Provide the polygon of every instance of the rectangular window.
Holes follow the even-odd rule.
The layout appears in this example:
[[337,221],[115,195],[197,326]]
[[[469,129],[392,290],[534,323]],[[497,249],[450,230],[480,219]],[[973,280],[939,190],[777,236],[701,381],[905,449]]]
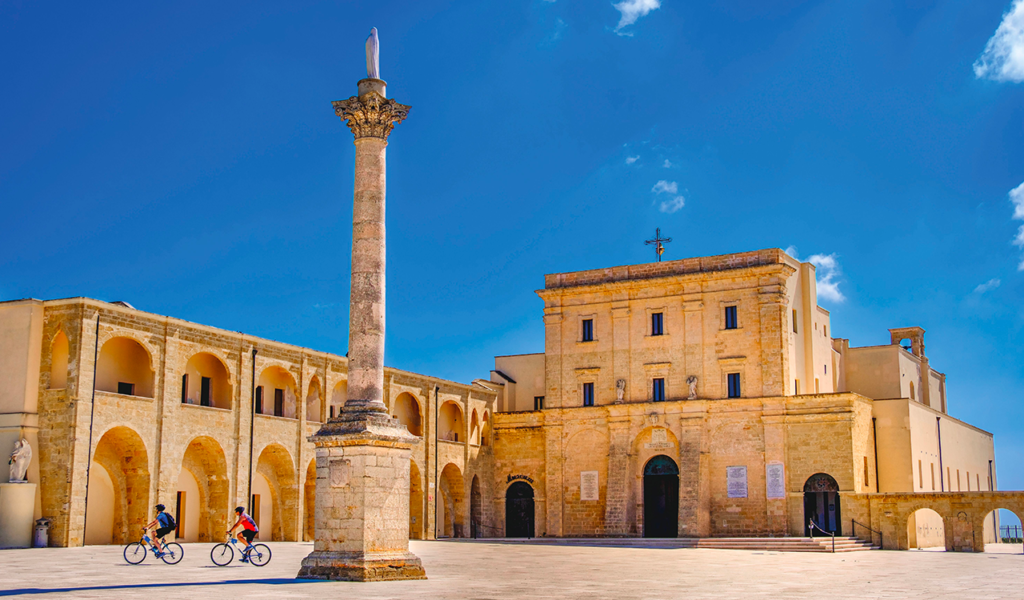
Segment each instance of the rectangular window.
[[583,406],[587,407],[594,406],[594,383],[589,382],[583,384]]
[[828,336],[827,331],[827,325],[824,325],[823,328],[823,333],[826,338]]
[[181,392],[181,403],[187,403],[188,381],[188,375],[184,374],[182,377]]
[[581,341],[586,342],[593,341],[593,319],[584,319],[582,322],[582,336]]
[[135,384],[131,383],[123,382],[118,382],[118,394],[125,395],[134,396]]
[[275,389],[274,402],[274,415],[280,417],[284,417],[284,390],[279,388]]
[[257,386],[255,394],[255,405],[254,412],[257,414],[263,414],[263,400],[264,390],[263,386]]
[[923,490],[924,487],[923,482],[923,469],[922,460],[919,459],[918,463],[919,477],[919,488]]
[[653,402],[661,402],[665,400],[665,382],[664,378],[653,378],[652,395]]
[[815,394],[820,393],[820,383],[818,378],[815,378]]
[[329,411],[330,419],[334,419],[335,415],[335,408],[333,405],[329,407]]
[[863,471],[864,475],[863,484],[865,488],[869,488],[869,475],[868,460],[867,456],[863,456]]
[[966,485],[967,483],[968,492],[972,491],[971,490],[970,485],[970,481],[969,472],[970,471],[966,472]]
[[545,396],[535,396],[534,399],[534,410],[536,411],[543,410],[544,400]]
[[794,395],[799,395],[800,393],[800,384],[799,379],[795,379],[797,380],[794,380]]
[[792,314],[792,329],[794,333],[798,333],[798,313],[796,309],[793,309]]
[[201,402],[200,402],[202,406],[211,406],[211,379],[208,377],[202,377],[201,380]]
[[958,492],[962,491],[961,488],[960,470],[958,468],[957,473],[957,490]]
[[935,467],[934,463],[930,463],[931,471],[931,484],[932,492],[936,490]]
[[728,389],[728,398],[737,398],[741,397],[740,373],[731,373],[727,375]]
[[737,306],[726,306],[725,309],[725,329],[738,329]]
[[652,323],[651,336],[658,336],[663,335],[663,313],[652,313]]

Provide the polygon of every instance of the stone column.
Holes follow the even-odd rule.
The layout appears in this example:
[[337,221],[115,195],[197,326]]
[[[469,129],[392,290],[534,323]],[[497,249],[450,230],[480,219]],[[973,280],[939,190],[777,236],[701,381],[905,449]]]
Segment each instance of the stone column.
[[410,108],[386,98],[386,83],[378,79],[364,79],[358,83],[358,96],[333,103],[337,115],[346,121],[356,140],[349,348],[348,399],[337,418],[325,423],[311,439],[316,448],[315,549],[302,562],[298,578],[371,581],[426,578],[420,560],[408,550],[411,447],[417,438],[388,415],[384,404],[385,262],[385,192],[387,139],[395,123],[403,121]]

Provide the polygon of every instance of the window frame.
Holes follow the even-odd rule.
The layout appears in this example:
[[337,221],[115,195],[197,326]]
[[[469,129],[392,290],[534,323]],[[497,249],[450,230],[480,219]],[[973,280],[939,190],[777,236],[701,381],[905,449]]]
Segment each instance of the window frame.
[[544,402],[545,396],[534,396],[534,411],[543,410],[544,406]]
[[587,407],[592,407],[596,405],[595,398],[595,382],[583,382],[581,387],[582,399],[582,406]]
[[652,402],[662,402],[666,401],[665,384],[665,377],[654,377],[651,381]]
[[660,311],[658,312],[651,312],[651,336],[661,336],[665,335],[664,330],[664,312]]
[[586,343],[595,341],[594,334],[594,321],[593,317],[581,318],[580,340],[582,343]]
[[742,385],[741,374],[738,372],[733,372],[731,373],[727,373],[726,377],[727,383],[727,398],[742,398]]
[[727,330],[732,330],[739,329],[738,320],[738,304],[729,304],[724,307],[723,328]]

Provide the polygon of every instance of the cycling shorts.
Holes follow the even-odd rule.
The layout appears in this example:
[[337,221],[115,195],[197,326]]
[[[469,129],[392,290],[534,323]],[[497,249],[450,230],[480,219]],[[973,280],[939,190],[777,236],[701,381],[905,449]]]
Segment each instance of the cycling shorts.
[[175,527],[161,527],[156,530],[155,534],[157,538],[162,538],[174,531],[175,531]]
[[252,530],[242,530],[241,535],[245,538],[247,542],[251,544],[257,532]]

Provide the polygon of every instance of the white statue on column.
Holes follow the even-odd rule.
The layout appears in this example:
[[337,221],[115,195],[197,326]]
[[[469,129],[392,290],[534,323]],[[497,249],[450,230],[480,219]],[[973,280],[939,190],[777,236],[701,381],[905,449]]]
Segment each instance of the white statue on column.
[[9,483],[27,483],[26,475],[32,456],[32,450],[27,439],[23,439],[15,443],[14,450],[10,456],[9,463],[10,466],[9,477]]
[[616,383],[616,403],[622,403],[624,398],[624,394],[626,385],[626,379],[618,379]]
[[379,58],[379,43],[377,29],[373,27],[366,42],[367,77],[373,79],[380,79]]

